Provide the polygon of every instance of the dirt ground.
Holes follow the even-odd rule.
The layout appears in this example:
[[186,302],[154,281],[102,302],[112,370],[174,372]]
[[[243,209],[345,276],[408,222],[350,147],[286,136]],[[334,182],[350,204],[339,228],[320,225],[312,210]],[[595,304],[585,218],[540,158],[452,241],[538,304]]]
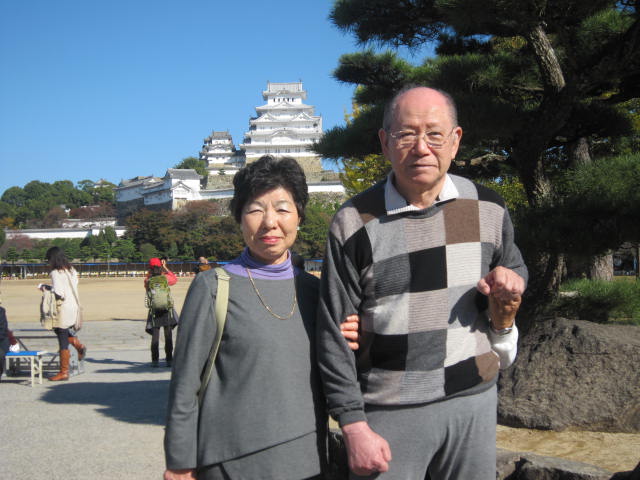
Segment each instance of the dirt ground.
[[[541,455],[555,456],[596,465],[614,472],[619,471],[632,470],[640,460],[640,434],[615,434],[599,432],[560,432],[520,429],[498,426],[497,433],[497,447],[509,450],[534,452]],[[85,321],[100,321],[116,319],[144,319],[146,315],[142,277],[109,279],[103,278],[84,278],[80,280],[79,292],[84,310]],[[40,293],[37,289],[38,284],[47,280],[4,280],[0,285],[0,296],[3,305],[6,309],[10,325],[15,323],[36,321],[39,317],[39,307]],[[181,307],[192,277],[181,277],[171,291],[177,306]]]

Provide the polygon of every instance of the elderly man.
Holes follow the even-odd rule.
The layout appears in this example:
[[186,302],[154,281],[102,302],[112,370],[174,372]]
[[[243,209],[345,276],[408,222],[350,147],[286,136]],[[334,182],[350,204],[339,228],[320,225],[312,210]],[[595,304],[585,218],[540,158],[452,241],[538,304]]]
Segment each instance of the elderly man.
[[[330,229],[322,279],[322,289],[318,328],[318,356],[330,413],[340,424],[347,448],[352,478],[425,479],[428,473],[432,479],[495,479],[496,380],[499,368],[508,366],[515,359],[517,336],[514,320],[527,279],[527,269],[514,242],[513,226],[503,200],[493,191],[447,172],[457,152],[462,134],[453,100],[445,92],[423,87],[403,89],[388,105],[379,137],[384,155],[390,160],[393,169],[386,180],[347,201],[335,216]],[[355,357],[340,333],[340,320],[355,312],[361,316],[360,347]]]

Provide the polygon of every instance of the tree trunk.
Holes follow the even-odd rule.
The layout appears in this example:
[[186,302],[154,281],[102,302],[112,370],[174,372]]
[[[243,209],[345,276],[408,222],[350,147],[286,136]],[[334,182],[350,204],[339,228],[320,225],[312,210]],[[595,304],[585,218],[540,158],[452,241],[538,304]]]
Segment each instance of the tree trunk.
[[595,256],[591,258],[591,262],[590,269],[588,274],[588,278],[595,280],[602,280],[609,281],[613,280],[613,255],[610,253],[600,256]]
[[551,254],[543,252],[537,252],[534,257],[527,258],[526,261],[529,271],[529,281],[522,305],[521,311],[518,317],[518,327],[521,331],[524,336],[534,321],[542,315],[550,304],[555,298],[562,280],[565,274],[565,257],[560,254]]
[[569,158],[570,164],[573,167],[585,166],[592,162],[588,139],[584,137],[580,137],[567,145],[567,154]]
[[541,24],[538,24],[524,34],[524,35],[534,52],[546,89],[550,90],[556,93],[560,92],[566,84],[563,72],[553,47],[548,37]]

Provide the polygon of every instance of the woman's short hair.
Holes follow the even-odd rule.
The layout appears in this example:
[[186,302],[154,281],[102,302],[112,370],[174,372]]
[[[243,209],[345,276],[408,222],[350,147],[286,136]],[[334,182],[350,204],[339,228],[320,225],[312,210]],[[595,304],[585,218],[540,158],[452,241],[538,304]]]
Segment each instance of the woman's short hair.
[[309,197],[305,174],[303,170],[295,159],[288,157],[276,158],[269,156],[264,156],[245,166],[236,173],[233,180],[234,194],[230,204],[230,208],[237,223],[241,223],[242,212],[246,204],[256,197],[268,191],[281,187],[290,193],[294,201],[300,221],[304,221],[306,205]]
[[66,256],[63,250],[59,247],[53,246],[46,251],[45,258],[49,263],[52,269],[68,269],[73,268]]

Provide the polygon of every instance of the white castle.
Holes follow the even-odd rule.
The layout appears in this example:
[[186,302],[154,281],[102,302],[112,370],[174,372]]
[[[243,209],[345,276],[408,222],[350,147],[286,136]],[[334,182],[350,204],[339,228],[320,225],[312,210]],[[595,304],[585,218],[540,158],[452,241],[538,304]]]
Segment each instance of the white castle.
[[122,181],[116,189],[116,199],[120,217],[140,208],[178,209],[188,201],[229,198],[233,196],[232,177],[239,169],[265,155],[277,157],[287,156],[295,158],[303,168],[307,177],[310,193],[317,192],[345,193],[336,173],[322,171],[321,157],[311,150],[311,145],[322,137],[322,117],[314,114],[314,107],[303,103],[307,96],[301,82],[285,83],[267,82],[267,89],[261,93],[266,104],[255,108],[257,116],[249,119],[249,129],[245,134],[243,141],[236,149],[229,131],[214,131],[204,141],[199,157],[207,162],[208,176],[206,180],[206,188],[202,188],[201,177],[192,169],[168,169],[164,177],[138,177]]

